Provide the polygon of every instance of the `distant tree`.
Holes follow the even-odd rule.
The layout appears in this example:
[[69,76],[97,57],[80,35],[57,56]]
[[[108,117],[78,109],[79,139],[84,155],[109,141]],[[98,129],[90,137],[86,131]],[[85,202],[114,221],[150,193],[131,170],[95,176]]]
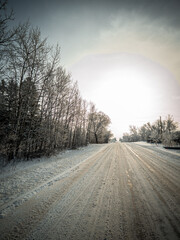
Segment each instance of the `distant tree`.
[[117,141],[116,137],[113,138],[112,139],[111,137],[110,142],[115,143]]
[[178,127],[178,123],[174,121],[173,116],[169,115],[168,115],[166,119],[165,121],[164,119],[164,131],[162,135],[162,139],[164,144],[170,146],[174,145],[174,140],[175,132]]
[[105,130],[104,134],[104,138],[103,142],[106,143],[108,143],[113,136],[112,132],[107,130]]
[[139,137],[141,141],[149,141],[150,140],[151,130],[152,132],[152,127],[150,123],[146,123],[148,124],[145,124],[141,127],[139,129]]
[[137,127],[135,126],[130,125],[130,127],[129,125],[130,131],[131,141],[136,142],[134,141],[139,141],[140,140]]
[[104,142],[108,142],[109,138],[110,138],[111,134],[108,130],[107,128],[108,126],[111,122],[109,117],[104,113],[100,111],[98,113],[95,109],[95,106],[93,105],[92,104],[91,108],[88,119],[89,119],[88,134],[90,135],[89,138],[90,142],[100,143]]
[[176,130],[178,126],[178,123],[174,121],[174,120],[173,116],[170,115],[169,114],[164,122],[165,128],[164,128],[166,132],[170,133]]
[[173,134],[172,139],[174,143],[175,144],[176,144],[180,145],[180,131],[175,131]]
[[142,140],[140,141],[145,141],[153,143],[160,143],[162,142],[167,145],[169,144],[170,145],[174,144],[174,137],[176,140],[176,136],[178,136],[178,134],[176,135],[175,133],[178,126],[178,123],[174,121],[173,116],[168,115],[166,119],[164,120],[161,119],[161,117],[156,121],[152,124],[148,122],[149,123],[145,124],[138,129],[138,128],[134,126],[130,126],[130,134],[128,133],[124,133],[123,136],[123,141],[129,141],[127,142]]
[[131,137],[129,133],[124,133],[122,138],[123,142],[130,142],[131,141]]

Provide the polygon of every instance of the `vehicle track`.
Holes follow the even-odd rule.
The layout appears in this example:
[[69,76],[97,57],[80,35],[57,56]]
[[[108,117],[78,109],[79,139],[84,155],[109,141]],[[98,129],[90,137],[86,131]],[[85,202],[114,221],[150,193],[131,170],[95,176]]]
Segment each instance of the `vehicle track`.
[[164,158],[151,150],[131,144],[119,143],[113,143],[108,145],[96,154],[90,157],[76,167],[62,178],[45,187],[35,195],[7,214],[6,218],[0,219],[0,231],[1,239],[25,239],[29,240],[48,239],[69,239],[82,240],[90,239],[94,240],[98,239],[105,240],[131,240],[162,239],[175,240],[180,238],[180,201],[179,162],[168,157]]

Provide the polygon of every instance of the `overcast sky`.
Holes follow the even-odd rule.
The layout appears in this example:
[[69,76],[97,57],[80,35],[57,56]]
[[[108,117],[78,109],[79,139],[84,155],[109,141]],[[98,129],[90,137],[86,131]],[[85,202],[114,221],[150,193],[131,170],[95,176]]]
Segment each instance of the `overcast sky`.
[[48,37],[49,43],[54,44],[58,43],[61,47],[61,63],[66,69],[72,73],[73,79],[78,81],[81,92],[83,97],[88,100],[92,100],[96,105],[98,109],[103,111],[109,115],[112,121],[111,129],[118,138],[123,132],[128,131],[128,127],[131,123],[139,126],[148,121],[152,122],[161,115],[165,117],[168,113],[173,115],[176,121],[180,121],[180,77],[180,0],[152,0],[100,1],[88,1],[84,0],[80,1],[42,0],[9,0],[9,6],[13,8],[15,12],[16,22],[25,22],[28,18],[34,26],[39,26],[44,37]]

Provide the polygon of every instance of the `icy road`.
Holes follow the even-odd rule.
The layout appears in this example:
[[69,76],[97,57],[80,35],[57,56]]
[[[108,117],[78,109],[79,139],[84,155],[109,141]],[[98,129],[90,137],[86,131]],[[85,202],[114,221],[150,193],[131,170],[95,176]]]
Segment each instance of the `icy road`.
[[159,239],[168,240],[180,239],[180,154],[172,152],[148,145],[129,143],[113,143],[105,145],[93,145],[83,149],[68,152],[61,156],[56,158],[33,163],[27,163],[12,170],[3,172],[0,175],[0,239],[13,239],[46,240],[50,239],[55,240],[71,239],[80,240],[91,239],[112,240]]

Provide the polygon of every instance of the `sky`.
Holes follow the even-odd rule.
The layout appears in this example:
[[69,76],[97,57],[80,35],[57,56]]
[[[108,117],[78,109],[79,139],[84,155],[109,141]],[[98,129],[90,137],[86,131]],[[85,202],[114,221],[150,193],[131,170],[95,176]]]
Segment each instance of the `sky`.
[[117,138],[129,130],[129,125],[141,126],[147,122],[154,122],[160,115],[164,118],[169,114],[173,115],[175,120],[180,122],[180,28],[180,0],[125,0],[97,1],[76,0],[72,1],[52,0],[33,0],[29,1],[25,0],[9,0],[8,5],[14,9],[16,21],[17,23],[29,20],[33,26],[39,26],[43,37],[48,37],[48,42],[54,45],[59,44],[61,48],[61,65],[65,67],[72,75],[73,79],[78,82],[82,97],[89,101],[93,101],[96,105],[97,109],[105,112],[111,119],[111,130]]

